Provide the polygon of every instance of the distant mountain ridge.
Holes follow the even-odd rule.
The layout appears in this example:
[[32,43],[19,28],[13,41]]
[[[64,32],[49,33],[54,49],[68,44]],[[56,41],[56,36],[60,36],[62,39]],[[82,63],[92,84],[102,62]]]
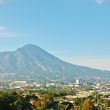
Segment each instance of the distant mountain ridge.
[[73,78],[79,77],[84,78],[91,78],[95,77],[106,78],[110,78],[110,71],[106,71],[87,67],[79,66],[75,65],[65,62],[54,56],[37,46],[32,44],[27,44],[20,48],[19,48],[15,51],[4,52],[0,52],[0,79],[11,80],[19,79],[26,80],[38,80],[51,79],[55,79],[70,80]]

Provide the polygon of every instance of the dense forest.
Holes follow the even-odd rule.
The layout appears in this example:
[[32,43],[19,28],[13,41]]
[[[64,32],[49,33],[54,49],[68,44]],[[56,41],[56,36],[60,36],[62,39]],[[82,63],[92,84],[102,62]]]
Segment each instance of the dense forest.
[[[60,91],[62,90],[52,92],[50,91],[42,91],[44,90],[36,91],[23,91],[17,90],[13,91],[10,90],[6,91],[1,91],[0,94],[0,110],[109,110],[110,102],[108,99],[109,98],[109,94],[104,96],[96,93],[95,92],[91,94],[91,96],[84,98],[74,98],[72,103],[68,99],[68,102],[65,98],[65,95],[67,95],[67,92],[68,91]],[[70,92],[68,92],[70,94],[71,94],[71,90]]]

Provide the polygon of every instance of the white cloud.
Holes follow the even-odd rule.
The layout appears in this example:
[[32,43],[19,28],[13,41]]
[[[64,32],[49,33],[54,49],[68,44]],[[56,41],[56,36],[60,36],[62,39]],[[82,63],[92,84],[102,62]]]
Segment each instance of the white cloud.
[[0,31],[3,31],[7,30],[7,27],[1,26],[0,27]]
[[96,0],[96,3],[98,4],[102,4],[106,1],[104,0]]
[[0,5],[4,4],[4,2],[5,4],[7,0],[0,0]]
[[3,38],[12,37],[16,37],[16,33],[12,31],[8,28],[3,26],[0,26],[0,39],[2,37]]

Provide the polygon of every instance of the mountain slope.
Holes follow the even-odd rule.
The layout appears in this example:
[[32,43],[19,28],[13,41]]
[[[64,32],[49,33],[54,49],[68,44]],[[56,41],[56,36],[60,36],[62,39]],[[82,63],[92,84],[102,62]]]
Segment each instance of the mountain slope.
[[89,78],[96,77],[106,78],[110,77],[110,72],[108,71],[104,71],[96,69],[74,65],[67,63],[55,57],[39,47],[35,46],[37,45],[28,44],[20,48],[15,51],[9,52],[1,52],[0,55],[0,78],[3,79],[23,79],[27,80],[48,79],[58,79],[69,80],[75,77]]

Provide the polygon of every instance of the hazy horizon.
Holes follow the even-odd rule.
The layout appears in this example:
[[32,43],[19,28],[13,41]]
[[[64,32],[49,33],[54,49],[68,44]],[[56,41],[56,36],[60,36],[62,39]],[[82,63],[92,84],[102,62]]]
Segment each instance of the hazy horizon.
[[[72,56],[66,57],[60,56],[59,54],[59,56],[54,54],[53,52],[52,54],[50,50],[50,52],[48,51],[48,52],[56,57],[57,57],[63,61],[76,65],[80,66],[84,66],[97,69],[106,70],[110,71],[109,69],[105,67],[106,68],[103,67],[100,59],[96,59],[100,61],[99,62],[101,63],[97,64],[98,63],[95,59],[95,58],[90,59],[92,58],[88,58],[82,59],[83,58],[80,59],[76,57],[76,59],[74,56],[74,59],[72,60],[71,60],[73,57]],[[4,50],[0,51],[1,52],[8,52],[15,51],[19,48],[20,48],[22,47],[19,47],[14,50]],[[88,64],[83,62],[86,60],[85,59],[88,60],[86,62],[88,61]],[[37,46],[36,44],[32,44],[32,45],[36,45]],[[105,61],[108,59],[104,59]],[[43,49],[46,51],[47,51],[47,50]],[[25,45],[27,45],[26,43]],[[23,44],[22,48],[23,46],[24,46]],[[29,43],[28,42],[28,44],[29,44]],[[38,47],[39,47],[39,46],[38,45]],[[95,62],[97,63],[94,63]],[[106,64],[106,63],[105,62],[105,64]],[[94,64],[94,65],[93,66],[93,64]],[[102,67],[101,68],[101,66],[102,66]]]

